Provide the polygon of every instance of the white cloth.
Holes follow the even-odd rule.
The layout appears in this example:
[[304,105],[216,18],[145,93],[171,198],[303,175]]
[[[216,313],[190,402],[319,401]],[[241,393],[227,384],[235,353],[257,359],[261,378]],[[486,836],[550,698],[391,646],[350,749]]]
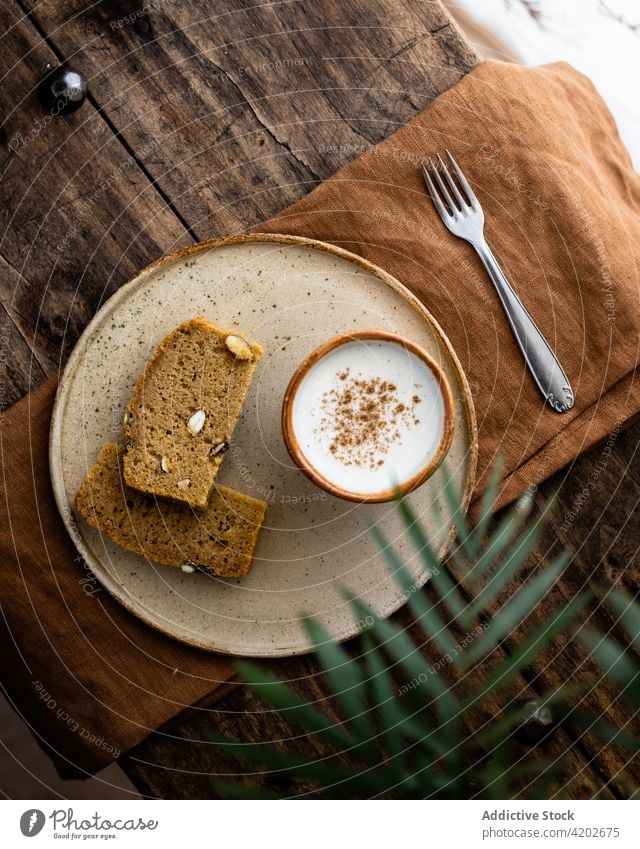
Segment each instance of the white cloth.
[[[638,95],[640,76],[640,0],[452,0],[448,4],[454,15],[458,8],[480,28],[491,33],[504,45],[507,56],[530,66],[564,59],[591,78],[616,118],[620,133],[633,159],[636,169],[640,170],[640,99]],[[482,40],[478,37],[478,50],[482,54]]]

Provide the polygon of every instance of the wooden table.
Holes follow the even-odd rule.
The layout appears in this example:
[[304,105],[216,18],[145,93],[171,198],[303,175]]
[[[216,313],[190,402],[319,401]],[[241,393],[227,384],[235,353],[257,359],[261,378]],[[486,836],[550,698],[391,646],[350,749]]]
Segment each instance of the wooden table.
[[[1,48],[3,127],[0,142],[2,241],[0,252],[2,348],[13,353],[5,364],[2,403],[8,406],[62,365],[81,331],[106,298],[145,264],[185,243],[249,229],[300,197],[358,154],[394,131],[475,66],[479,59],[439,3],[405,0],[291,1],[256,6],[248,0],[222,2],[151,0],[144,4],[77,0],[1,0],[4,35]],[[549,607],[566,603],[581,587],[617,581],[635,593],[638,577],[640,467],[635,455],[640,426],[611,436],[615,448],[605,463],[598,449],[543,486],[541,496],[560,488],[557,516],[531,560],[532,567],[559,545],[573,546],[576,558],[548,601]],[[236,687],[210,711],[200,712],[172,728],[172,736],[153,736],[122,759],[122,766],[143,793],[170,799],[213,796],[210,774],[242,771],[238,764],[205,741],[212,727],[245,740],[283,740],[293,732],[280,715],[267,710],[245,687]],[[573,777],[566,791],[574,797],[621,796],[640,781],[640,767],[624,752],[561,727],[544,754],[563,757]],[[47,66],[67,59],[89,77],[90,100],[74,115],[45,122],[33,88]],[[564,680],[598,672],[574,641],[549,650],[522,683],[532,694],[546,691]],[[306,698],[332,708],[313,658],[299,658],[270,664]],[[590,695],[590,708],[622,724],[630,714],[605,679]],[[310,755],[323,753],[317,739],[297,736],[288,748]],[[606,631],[616,626],[604,609],[590,609],[583,615]],[[569,526],[563,519],[585,492],[589,494]],[[286,793],[292,787],[285,776],[269,786]]]

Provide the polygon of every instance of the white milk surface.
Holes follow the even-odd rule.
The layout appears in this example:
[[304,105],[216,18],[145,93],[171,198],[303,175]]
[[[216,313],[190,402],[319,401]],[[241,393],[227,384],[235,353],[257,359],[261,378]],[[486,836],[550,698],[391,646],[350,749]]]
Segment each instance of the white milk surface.
[[[325,480],[347,491],[361,495],[373,495],[409,481],[428,464],[436,452],[442,437],[444,424],[444,403],[438,382],[432,371],[420,358],[400,344],[386,340],[353,340],[333,349],[311,366],[299,385],[292,408],[293,429],[300,447],[307,460]],[[373,423],[363,427],[356,418],[369,399],[374,403]],[[364,441],[354,445],[360,435]]]

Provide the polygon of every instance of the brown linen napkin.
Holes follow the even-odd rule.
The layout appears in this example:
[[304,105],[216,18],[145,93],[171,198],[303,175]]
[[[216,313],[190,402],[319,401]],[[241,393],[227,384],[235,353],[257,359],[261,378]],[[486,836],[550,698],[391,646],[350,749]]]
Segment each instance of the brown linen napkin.
[[[640,185],[610,115],[590,83],[565,64],[532,70],[488,61],[476,69],[399,132],[358,159],[293,207],[262,227],[263,231],[299,234],[337,243],[388,269],[420,297],[448,333],[471,381],[480,427],[480,469],[482,474],[498,449],[507,453],[508,471],[503,502],[557,470],[640,409],[640,390],[632,375],[638,359],[638,294],[636,261],[640,243]],[[3,571],[0,593],[4,615],[2,681],[9,699],[32,727],[39,741],[54,754],[61,773],[71,775],[73,763],[88,771],[96,770],[208,694],[213,694],[232,673],[232,662],[173,642],[132,617],[103,591],[84,567],[60,521],[49,483],[48,434],[55,384],[52,379],[3,415],[1,432],[5,521],[0,532]],[[426,152],[451,147],[473,183],[486,211],[488,235],[512,282],[562,360],[576,390],[576,409],[565,417],[545,409],[525,370],[496,298],[470,248],[444,231],[422,187],[419,165]]]
[[[500,504],[508,503],[530,485],[536,485],[602,439],[640,409],[640,387],[633,374],[639,359],[640,180],[618,135],[614,120],[590,81],[565,63],[530,69],[488,60],[440,97],[410,123],[347,166],[300,201],[258,229],[264,232],[302,235],[337,244],[360,255],[395,275],[427,306],[451,340],[471,384],[479,425],[479,493],[496,452],[506,456],[506,474]],[[577,399],[570,414],[559,415],[545,407],[525,367],[495,293],[471,247],[448,233],[436,214],[423,186],[420,164],[428,154],[450,148],[472,184],[485,212],[486,234],[506,274],[565,367]]]
[[161,635],[130,614],[103,589],[84,564],[62,524],[51,488],[48,455],[49,426],[57,382],[53,377],[2,415],[0,438],[2,454],[2,521],[0,525],[0,556],[2,561],[0,643],[2,647],[2,684],[9,701],[30,726],[38,741],[53,759],[62,777],[79,777],[78,769],[91,773],[108,764],[157,729],[228,682],[233,673],[233,660],[195,649]]

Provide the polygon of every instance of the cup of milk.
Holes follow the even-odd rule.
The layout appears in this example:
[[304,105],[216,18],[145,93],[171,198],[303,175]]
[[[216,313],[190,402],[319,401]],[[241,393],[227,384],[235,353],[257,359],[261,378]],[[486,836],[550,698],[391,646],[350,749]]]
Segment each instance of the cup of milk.
[[295,371],[285,393],[282,409],[282,424],[285,443],[294,462],[316,484],[335,496],[358,502],[377,502],[388,501],[421,485],[434,473],[450,448],[455,425],[454,406],[450,387],[441,367],[423,348],[406,338],[382,330],[363,330],[333,337],[311,353]]

